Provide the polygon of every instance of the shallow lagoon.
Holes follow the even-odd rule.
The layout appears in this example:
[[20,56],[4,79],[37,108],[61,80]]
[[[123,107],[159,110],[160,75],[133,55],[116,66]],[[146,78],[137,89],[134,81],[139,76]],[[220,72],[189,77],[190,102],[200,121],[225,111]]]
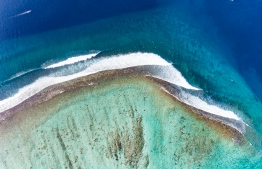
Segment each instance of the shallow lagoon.
[[[50,99],[46,92],[39,96],[45,98],[41,104],[36,97],[32,105],[29,101],[20,108],[14,109],[15,115],[1,124],[1,143],[4,148],[2,152],[2,168],[78,168],[126,168],[174,168],[192,168],[227,167],[234,168],[259,166],[259,154],[241,134],[220,123],[216,122],[197,114],[188,106],[182,103],[159,88],[160,83],[155,82],[149,78],[136,76],[108,79],[108,74],[104,80],[88,86],[90,79],[79,80],[72,85],[76,87]],[[49,92],[58,88],[54,86]]]

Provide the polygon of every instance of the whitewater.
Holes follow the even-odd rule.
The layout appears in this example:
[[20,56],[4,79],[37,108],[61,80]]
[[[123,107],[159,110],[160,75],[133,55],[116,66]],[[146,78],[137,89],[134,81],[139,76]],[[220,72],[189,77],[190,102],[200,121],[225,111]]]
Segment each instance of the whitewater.
[[[149,76],[157,78],[178,86],[185,89],[196,91],[202,90],[189,84],[179,71],[168,62],[162,58],[158,55],[151,53],[144,53],[139,52],[135,53],[123,54],[116,55],[100,58],[94,58],[99,53],[96,53],[72,57],[60,62],[56,63],[43,67],[43,69],[49,69],[53,68],[62,67],[66,65],[72,65],[81,61],[86,60],[90,62],[86,69],[77,73],[65,76],[57,76],[57,72],[55,76],[48,76],[40,77],[34,82],[19,89],[17,93],[10,97],[0,101],[0,112],[3,112],[21,103],[27,99],[41,91],[49,86],[75,79],[76,78],[94,74],[101,71],[119,69],[141,66],[158,66],[154,71],[154,68],[147,72],[145,76]],[[197,97],[185,92],[185,91],[181,92],[180,97],[176,96],[176,98],[185,103],[196,108],[215,115],[236,120],[242,121],[234,112],[229,110],[225,110],[221,108],[217,105],[212,105]]]

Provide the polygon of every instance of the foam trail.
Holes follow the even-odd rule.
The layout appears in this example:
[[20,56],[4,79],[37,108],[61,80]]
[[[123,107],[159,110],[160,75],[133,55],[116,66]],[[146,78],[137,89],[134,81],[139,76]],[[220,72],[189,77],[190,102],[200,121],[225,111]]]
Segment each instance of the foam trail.
[[19,14],[9,17],[8,19],[10,19],[24,15],[28,14],[32,12],[32,10],[28,10],[28,11],[23,12]]
[[96,56],[99,53],[92,53],[94,54],[90,54],[78,56],[69,58],[66,60],[53,64],[52,64],[48,66],[43,66],[44,69],[54,68],[63,66],[76,63],[77,62],[83,61],[88,59],[92,59],[91,58]]
[[154,71],[148,72],[149,75],[160,78],[161,79],[185,88],[187,89],[196,90],[201,90],[197,88],[192,86],[187,82],[179,71],[172,66],[171,67],[172,64],[168,62],[159,56],[155,54],[151,53],[129,53],[131,54],[118,55],[100,59],[100,60],[94,63],[81,73],[87,74],[94,73],[105,70],[121,69],[131,67],[139,66],[152,65],[169,66],[169,70],[164,70],[160,68]]
[[[83,55],[69,58],[66,60],[53,64],[52,64],[48,66],[45,65],[47,64],[43,64],[42,67],[44,69],[54,68],[63,66],[72,64],[85,60],[90,59],[96,56],[99,52],[96,53]],[[14,79],[29,73],[35,70],[38,70],[36,69],[31,69],[29,70],[20,72],[14,75],[10,78],[2,82],[0,82],[0,84],[6,82],[7,82]]]
[[173,96],[182,102],[186,104],[196,108],[203,111],[207,112],[214,115],[221,116],[227,118],[238,120],[241,120],[233,111],[227,110],[221,108],[216,105],[212,105],[203,100],[198,97],[184,91],[180,91],[179,95],[178,96],[172,95]]
[[191,86],[182,75],[179,71],[172,66],[171,65],[169,66],[162,67],[156,66],[152,66],[154,67],[147,72],[147,76],[151,76],[165,81],[170,83],[175,84],[184,88],[192,90],[201,90],[201,89]]
[[215,105],[211,105],[199,98],[190,94],[188,94],[182,91],[183,99],[180,98],[182,101],[183,102],[196,108],[207,112],[215,115],[222,116],[228,118],[234,119],[236,120],[240,120],[240,119],[234,112],[220,108]]
[[0,83],[0,84],[6,82],[7,82],[14,79],[22,76],[31,72],[35,70],[38,70],[36,69],[31,69],[27,71],[23,71],[16,74],[12,76],[10,76],[12,77],[8,79]]

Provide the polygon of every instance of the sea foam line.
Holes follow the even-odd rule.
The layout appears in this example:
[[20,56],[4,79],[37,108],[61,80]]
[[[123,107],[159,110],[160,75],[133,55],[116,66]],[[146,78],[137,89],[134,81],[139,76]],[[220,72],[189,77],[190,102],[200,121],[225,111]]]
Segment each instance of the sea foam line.
[[165,88],[161,87],[161,89],[168,93],[177,99],[186,104],[200,110],[207,112],[207,113],[223,117],[231,119],[240,120],[242,120],[232,111],[223,109],[218,106],[214,104],[210,104],[198,97],[186,92],[181,90],[179,93],[179,95],[177,96],[171,93],[167,90]]
[[[160,68],[154,71],[150,72],[149,76],[153,76],[182,87],[187,89],[196,90],[201,90],[197,88],[190,85],[185,79],[179,71],[172,66],[172,64],[163,59],[159,56],[155,54],[151,53],[131,53],[129,54],[125,54],[102,58],[97,59],[93,59],[93,63],[84,70],[80,72],[76,73],[72,75],[56,77],[41,77],[31,84],[26,86],[22,88],[14,95],[4,100],[0,101],[0,112],[7,110],[19,104],[28,98],[39,92],[45,88],[52,85],[71,80],[80,77],[96,73],[102,71],[106,70],[121,69],[130,67],[150,65],[157,65],[166,67],[164,68]],[[222,109],[214,105],[209,105],[205,102],[194,96],[185,94],[179,99],[195,107],[203,110],[212,114],[215,114],[224,117],[239,120],[239,117],[233,112]],[[180,99],[183,98],[183,100]]]
[[93,53],[91,54],[82,55],[78,56],[72,57],[60,62],[53,64],[52,64],[48,66],[43,66],[43,69],[46,69],[59,67],[72,64],[82,61],[93,58],[94,57],[99,53]]
[[11,80],[15,79],[29,73],[35,70],[38,70],[36,69],[28,69],[30,70],[20,72],[15,74],[15,75],[12,76],[8,79],[2,82],[0,82],[0,84],[6,82],[10,81]]
[[29,73],[35,70],[40,69],[48,69],[53,68],[60,67],[72,64],[89,59],[90,59],[96,56],[99,52],[95,53],[89,54],[77,56],[72,57],[60,62],[48,65],[44,63],[42,66],[42,68],[32,69],[25,71],[20,72],[12,76],[8,79],[2,82],[0,82],[0,84],[3,83],[4,83],[17,78]]

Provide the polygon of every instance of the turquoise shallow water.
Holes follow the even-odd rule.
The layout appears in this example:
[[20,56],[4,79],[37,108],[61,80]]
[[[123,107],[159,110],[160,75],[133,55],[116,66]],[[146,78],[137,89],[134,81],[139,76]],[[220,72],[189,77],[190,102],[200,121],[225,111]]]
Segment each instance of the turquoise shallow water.
[[[0,79],[2,81],[0,90],[2,99],[12,96],[15,93],[22,87],[31,83],[40,77],[53,75],[57,70],[66,74],[72,74],[83,69],[85,67],[76,66],[72,68],[69,66],[45,70],[43,65],[60,61],[78,55],[87,54],[96,51],[102,51],[97,57],[103,57],[115,54],[119,54],[133,52],[148,52],[157,54],[169,61],[173,62],[173,64],[191,84],[202,89],[204,97],[208,99],[212,99],[220,103],[222,107],[234,109],[237,114],[248,122],[255,131],[262,135],[262,116],[260,112],[262,111],[262,106],[260,101],[251,90],[235,68],[231,66],[231,62],[227,59],[231,52],[227,46],[220,42],[219,36],[215,33],[210,34],[204,31],[203,26],[196,21],[191,16],[184,13],[177,8],[175,11],[173,7],[162,7],[144,11],[136,12],[99,20],[85,25],[42,33],[10,40],[2,41],[0,47],[1,51],[0,70],[1,70]],[[147,122],[146,126],[154,126],[155,131],[149,131],[151,127],[144,127],[148,132],[157,136],[148,136],[154,140],[151,142],[159,145],[150,145],[151,143],[147,143],[153,150],[158,151],[167,145],[169,145],[165,139],[169,139],[175,135],[163,137],[158,136],[162,132],[166,133],[168,127],[161,129],[157,127],[162,125],[159,120],[153,119]],[[214,163],[218,166],[226,165],[228,161],[224,158],[217,164],[218,158],[226,153],[222,146],[228,143],[220,142],[212,151],[214,158],[208,159],[206,164],[201,162],[202,166],[209,166]],[[168,150],[163,150],[162,153],[155,153],[151,154],[151,158],[157,168],[164,166],[164,168],[171,168],[173,164],[169,159],[161,163],[155,162],[158,159],[164,159]],[[261,167],[256,163],[249,164],[249,159],[234,157],[236,166],[241,165],[244,169],[246,164],[251,168],[256,166]],[[12,80],[5,81],[18,73],[32,70],[33,71]],[[189,154],[183,154],[181,158],[185,159],[189,157],[192,161],[186,166],[191,169],[194,162]],[[231,145],[234,156],[238,156],[234,149],[236,145]],[[199,145],[209,144],[209,142],[202,143],[200,139]],[[140,121],[138,117],[138,121],[133,121],[130,125],[135,124]],[[65,119],[60,122],[50,122],[51,124],[62,123]],[[183,152],[190,153],[181,149],[176,152]],[[47,130],[55,127],[53,126],[45,129]],[[208,138],[211,136],[203,134]],[[203,151],[198,149],[194,151]],[[145,160],[140,163],[146,163]],[[40,163],[35,165],[39,167]]]
[[[40,105],[33,105],[21,115],[16,116],[10,120],[11,126],[5,124],[0,126],[2,138],[0,142],[3,146],[1,153],[2,158],[0,168],[116,168],[232,168],[260,168],[260,155],[247,141],[240,144],[234,143],[227,129],[219,128],[209,124],[196,116],[186,107],[161,91],[158,86],[142,77],[138,78],[126,78],[110,81],[68,92]],[[22,117],[27,120],[18,120]]]

